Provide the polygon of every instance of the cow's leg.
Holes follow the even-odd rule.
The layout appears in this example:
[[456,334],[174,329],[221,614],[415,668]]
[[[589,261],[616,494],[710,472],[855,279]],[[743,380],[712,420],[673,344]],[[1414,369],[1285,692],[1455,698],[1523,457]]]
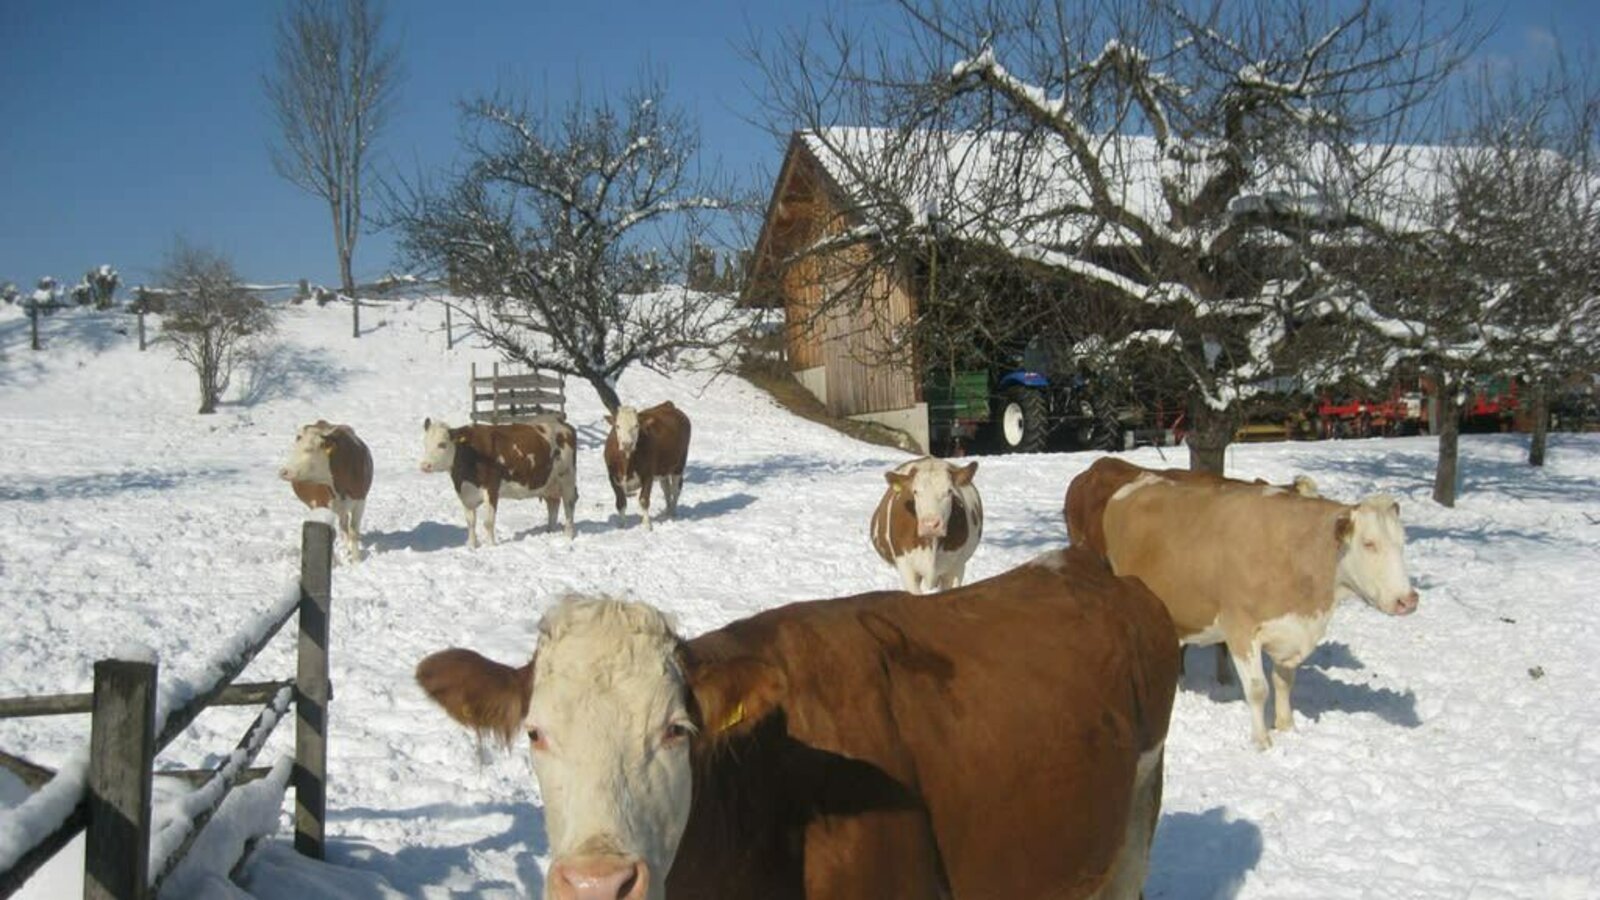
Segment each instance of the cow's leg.
[[1215,650],[1215,669],[1217,682],[1221,685],[1227,685],[1232,683],[1232,671],[1228,658],[1229,654],[1225,646],[1218,645]]
[[1271,738],[1266,728],[1265,715],[1265,705],[1268,688],[1267,680],[1263,670],[1261,645],[1258,636],[1253,634],[1246,636],[1228,636],[1228,647],[1233,659],[1250,712],[1252,740],[1257,747],[1264,750],[1271,746]]
[[336,515],[338,532],[346,545],[347,553],[352,562],[356,560],[355,549],[352,544],[350,536],[350,504],[336,497],[331,505]]
[[477,504],[463,504],[467,530],[467,542],[469,548],[476,548],[479,544],[477,532]]
[[492,491],[484,503],[484,530],[487,543],[492,546],[498,545],[495,531],[495,526],[498,497]]
[[546,531],[552,531],[556,530],[561,499],[558,497],[546,497],[545,501],[547,505],[547,522]]
[[964,563],[954,566],[943,574],[939,579],[938,586],[940,590],[949,590],[960,586],[964,577]]
[[575,508],[578,497],[575,483],[564,488],[561,500],[564,509],[566,525],[564,531],[569,540],[575,536]]
[[1296,676],[1297,666],[1279,662],[1274,656],[1272,672],[1272,681],[1274,696],[1274,728],[1279,731],[1294,731],[1294,720],[1290,698]]
[[1148,873],[1151,843],[1160,817],[1160,805],[1163,788],[1164,744],[1141,754],[1136,769],[1128,820],[1122,847],[1118,853],[1109,881],[1093,897],[1097,900],[1134,900],[1142,896],[1142,889]]
[[350,557],[353,562],[360,562],[362,555],[360,540],[361,521],[364,511],[364,499],[350,501],[349,510],[348,529],[346,533]]
[[641,476],[639,490],[638,501],[641,512],[643,526],[647,531],[652,529],[650,514],[650,507],[653,478],[648,476]]
[[611,483],[615,496],[616,522],[619,527],[625,526],[625,511],[627,499],[627,495],[624,483],[612,478]]
[[922,581],[921,576],[909,555],[903,555],[895,559],[895,567],[902,583],[903,590],[909,593],[916,594],[922,593]]
[[682,473],[670,474],[663,477],[663,491],[668,515],[676,520],[678,502],[683,478]]

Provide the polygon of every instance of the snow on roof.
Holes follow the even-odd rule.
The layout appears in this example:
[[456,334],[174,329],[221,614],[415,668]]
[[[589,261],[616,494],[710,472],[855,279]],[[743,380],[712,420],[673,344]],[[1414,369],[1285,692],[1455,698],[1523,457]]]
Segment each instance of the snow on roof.
[[[1133,237],[1122,229],[1107,226],[1089,208],[1091,200],[1082,168],[1061,139],[1008,132],[959,132],[908,136],[888,128],[838,127],[802,133],[805,144],[848,197],[863,198],[870,183],[885,183],[919,225],[935,217],[955,234],[975,237],[1001,232],[1035,248],[1077,246],[1093,232],[1102,246],[1126,245]],[[1399,230],[1414,230],[1444,187],[1444,174],[1455,147],[1371,144],[1354,146],[1349,165],[1341,165],[1330,146],[1310,145],[1289,166],[1261,167],[1253,188],[1230,203],[1231,214],[1295,212],[1332,222],[1351,212]],[[1197,191],[1211,173],[1205,148],[1190,143],[1165,150],[1151,136],[1104,134],[1095,138],[1113,201],[1158,228],[1166,229],[1171,218],[1162,181],[1184,193]],[[1187,235],[1172,230],[1168,236],[1181,242]]]

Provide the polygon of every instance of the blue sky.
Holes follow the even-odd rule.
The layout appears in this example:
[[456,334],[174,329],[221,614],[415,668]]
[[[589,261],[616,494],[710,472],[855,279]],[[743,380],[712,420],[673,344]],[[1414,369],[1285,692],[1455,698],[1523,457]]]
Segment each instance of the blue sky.
[[[326,206],[275,176],[266,150],[272,124],[259,82],[270,64],[278,4],[261,0],[0,0],[0,278],[27,286],[44,273],[73,281],[91,266],[110,262],[130,284],[147,279],[177,235],[232,255],[244,277],[254,280],[337,280]],[[457,100],[500,87],[526,90],[559,106],[580,83],[586,92],[630,88],[647,65],[667,74],[671,99],[700,119],[705,148],[735,173],[775,168],[782,147],[745,118],[755,110],[756,76],[736,50],[752,29],[770,33],[826,14],[822,0],[767,2],[724,0],[537,2],[392,0],[390,22],[408,69],[395,122],[385,138],[383,168],[412,172],[449,163],[457,153]],[[1478,13],[1499,26],[1483,52],[1505,61],[1547,55],[1557,41],[1578,48],[1600,39],[1600,3],[1595,0],[1521,0],[1483,5]],[[392,245],[386,234],[367,234],[357,248],[357,278],[377,276],[391,263]]]

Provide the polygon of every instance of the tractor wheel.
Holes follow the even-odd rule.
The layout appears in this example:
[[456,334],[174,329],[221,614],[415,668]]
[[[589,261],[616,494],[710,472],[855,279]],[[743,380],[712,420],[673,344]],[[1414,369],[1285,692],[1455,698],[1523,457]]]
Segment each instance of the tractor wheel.
[[1007,452],[1039,452],[1044,448],[1047,432],[1047,412],[1045,400],[1039,391],[1020,386],[1013,386],[1005,392],[997,423],[997,436],[1002,449]]

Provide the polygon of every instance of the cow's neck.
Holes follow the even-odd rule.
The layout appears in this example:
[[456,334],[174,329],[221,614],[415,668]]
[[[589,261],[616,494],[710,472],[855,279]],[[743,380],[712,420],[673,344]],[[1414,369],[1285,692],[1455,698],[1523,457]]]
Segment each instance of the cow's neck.
[[451,476],[454,484],[458,489],[464,483],[471,483],[476,484],[481,480],[477,473],[478,464],[480,456],[469,441],[457,445],[453,457],[451,469]]

